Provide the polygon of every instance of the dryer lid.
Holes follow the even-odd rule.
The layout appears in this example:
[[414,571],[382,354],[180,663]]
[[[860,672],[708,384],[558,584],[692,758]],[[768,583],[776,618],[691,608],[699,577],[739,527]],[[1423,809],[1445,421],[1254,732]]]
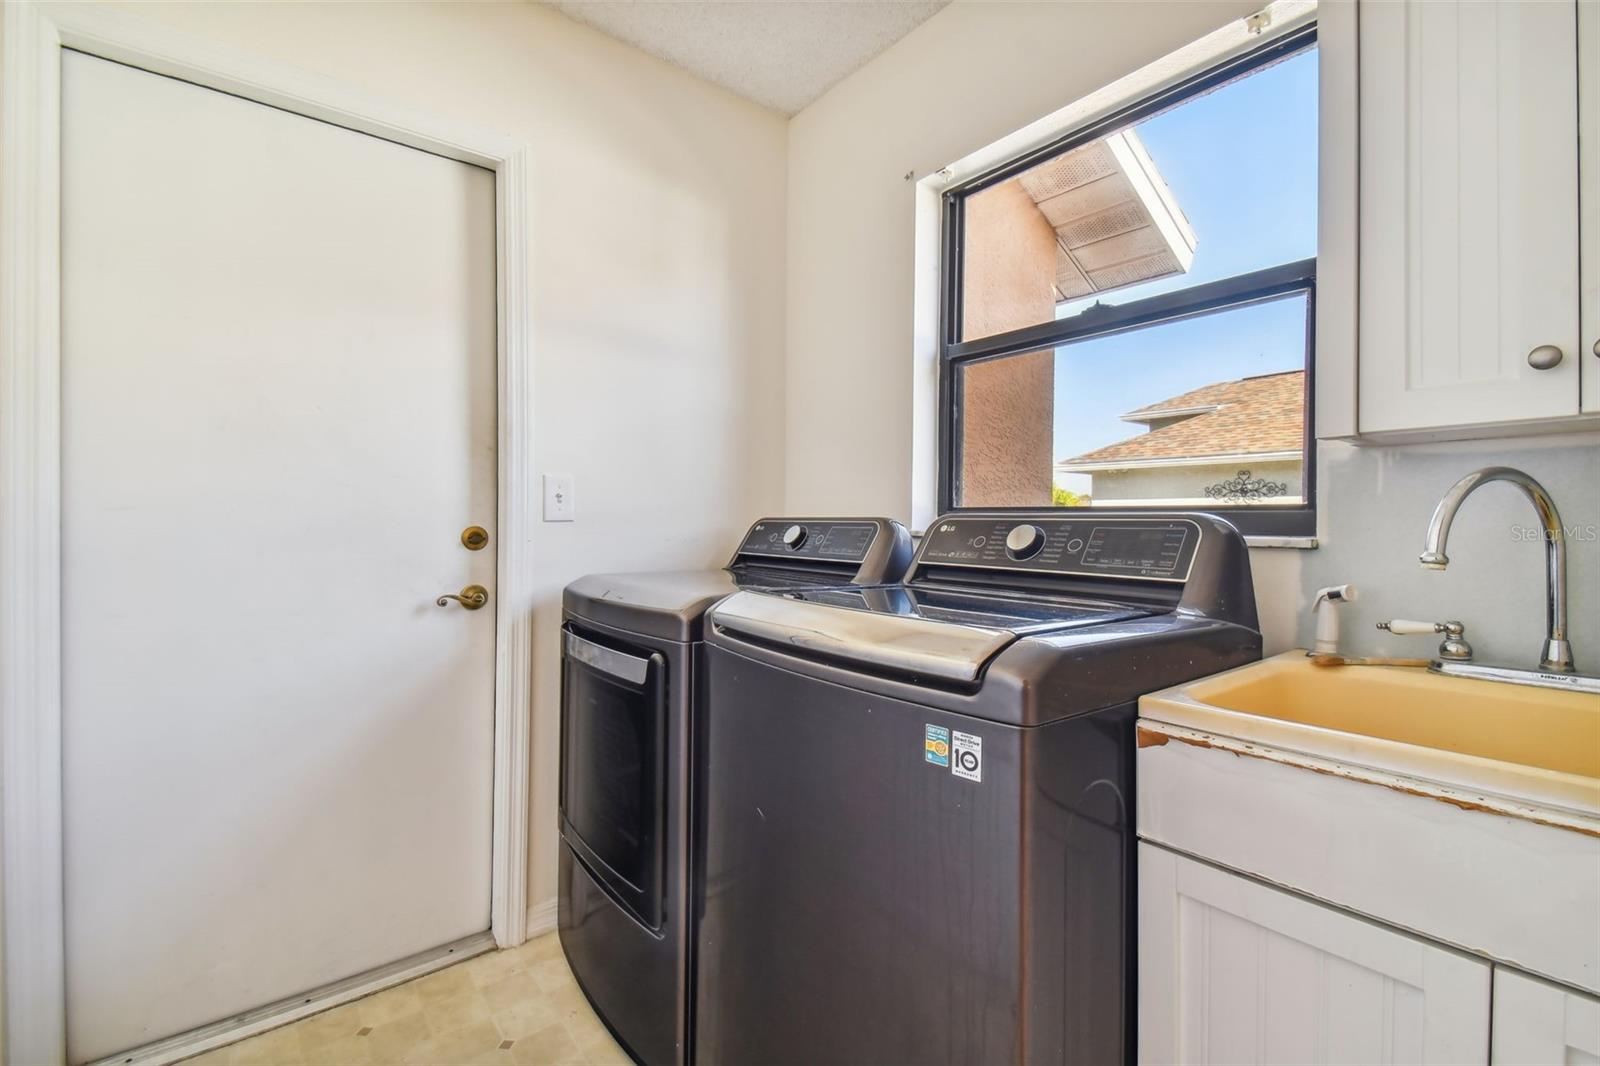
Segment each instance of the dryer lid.
[[635,635],[680,643],[700,640],[703,616],[711,605],[737,588],[729,574],[721,570],[598,574],[589,575],[570,583],[563,592],[563,607],[568,618],[618,629]]

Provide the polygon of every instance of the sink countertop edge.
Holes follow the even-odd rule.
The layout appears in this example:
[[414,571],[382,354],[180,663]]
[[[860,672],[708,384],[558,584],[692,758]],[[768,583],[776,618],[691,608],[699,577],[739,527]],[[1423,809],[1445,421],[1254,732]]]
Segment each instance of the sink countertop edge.
[[1140,749],[1176,741],[1198,747],[1224,751],[1237,756],[1263,760],[1438,801],[1464,810],[1508,817],[1600,838],[1600,814],[1592,815],[1558,805],[1500,795],[1434,779],[1225,734],[1203,730],[1150,717],[1142,710],[1136,726],[1136,744]]

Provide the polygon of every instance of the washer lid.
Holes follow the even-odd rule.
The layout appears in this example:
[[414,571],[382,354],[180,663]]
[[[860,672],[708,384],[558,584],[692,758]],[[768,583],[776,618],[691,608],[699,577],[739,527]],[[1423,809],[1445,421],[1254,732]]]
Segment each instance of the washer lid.
[[889,586],[861,589],[845,588],[791,591],[790,596],[852,610],[909,615],[927,620],[1005,630],[1019,636],[1100,624],[1162,612],[1166,609],[1139,604],[1120,603],[1080,596],[1056,596],[1046,597],[973,590],[950,585],[928,584],[917,586]]
[[1050,603],[939,590],[887,586],[872,588],[812,590],[781,595],[739,592],[714,607],[710,620],[719,629],[780,646],[797,653],[849,662],[878,670],[888,670],[959,682],[975,682],[988,662],[1020,636],[1057,631],[1139,617],[1153,612],[1139,608],[1091,602]]

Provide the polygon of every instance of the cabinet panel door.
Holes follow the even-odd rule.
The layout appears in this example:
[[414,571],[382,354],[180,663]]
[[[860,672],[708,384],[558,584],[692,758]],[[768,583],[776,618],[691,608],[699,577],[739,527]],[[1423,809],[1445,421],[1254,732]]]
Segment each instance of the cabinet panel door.
[[1139,849],[1139,1062],[1147,1063],[1456,1063],[1488,1061],[1491,966],[1484,962],[1142,842]]
[[[1367,433],[1576,415],[1579,411],[1577,52],[1577,0],[1537,3],[1514,0],[1408,0],[1402,3],[1366,2],[1360,8],[1361,151],[1359,429]],[[1540,371],[1529,364],[1530,352],[1546,344],[1562,349],[1560,364]]]
[[1600,1062],[1600,999],[1584,995],[1503,967],[1494,968],[1493,1062],[1509,1064],[1555,1064],[1559,1066],[1589,1066]]
[[1579,357],[1582,381],[1582,410],[1587,413],[1600,413],[1600,0],[1580,0],[1578,15],[1580,100],[1580,204],[1582,212],[1581,234],[1582,330]]

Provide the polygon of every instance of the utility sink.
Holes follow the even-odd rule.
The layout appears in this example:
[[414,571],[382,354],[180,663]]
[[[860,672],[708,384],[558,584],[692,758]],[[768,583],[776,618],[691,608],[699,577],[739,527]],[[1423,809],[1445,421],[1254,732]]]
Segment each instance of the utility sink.
[[1410,667],[1315,666],[1301,653],[1292,653],[1187,686],[1191,698],[1235,711],[1592,778],[1600,778],[1600,700],[1593,695],[1442,676]]
[[1369,666],[1314,666],[1303,651],[1294,651],[1143,698],[1140,717],[1243,740],[1540,804],[1553,804],[1585,815],[1600,816],[1600,696],[1433,674],[1421,668]]

